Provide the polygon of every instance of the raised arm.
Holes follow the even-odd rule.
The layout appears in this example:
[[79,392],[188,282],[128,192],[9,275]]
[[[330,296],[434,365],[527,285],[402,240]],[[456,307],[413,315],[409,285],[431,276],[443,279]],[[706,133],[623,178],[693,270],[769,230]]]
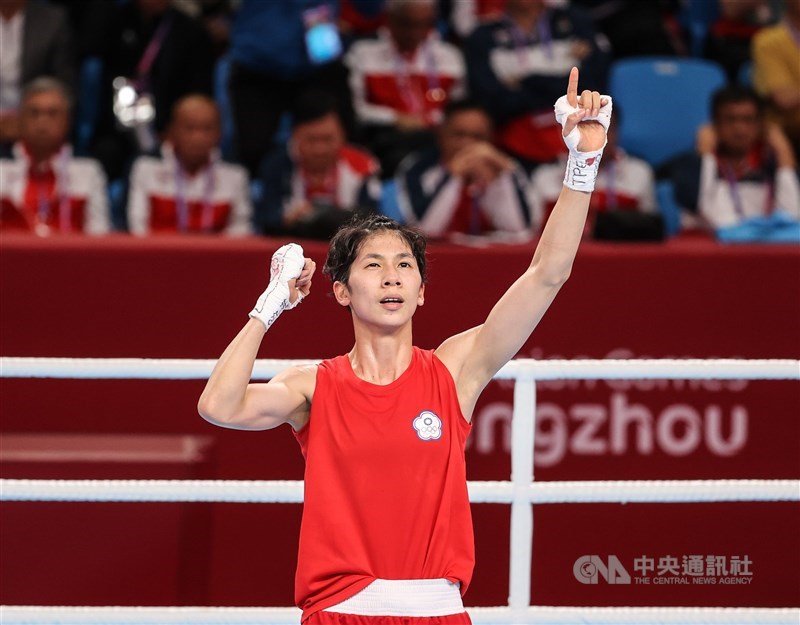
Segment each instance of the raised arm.
[[541,236],[528,269],[512,285],[492,309],[484,324],[449,339],[439,347],[437,354],[454,376],[463,413],[469,419],[480,392],[499,369],[517,353],[538,324],[569,275],[582,236],[590,198],[606,138],[606,133],[611,111],[611,99],[596,92],[585,91],[578,97],[578,69],[572,68],[566,94],[556,104],[556,116],[563,127],[563,135],[570,152],[563,188]]
[[309,292],[315,265],[311,259],[304,258],[302,248],[294,243],[280,248],[272,257],[270,283],[250,314],[250,320],[228,346],[218,361],[198,402],[198,411],[203,418],[216,425],[233,429],[252,430],[270,429],[288,421],[297,431],[307,421],[314,390],[316,366],[292,367],[266,383],[250,383],[250,378],[259,347],[266,333],[282,311],[296,307]]

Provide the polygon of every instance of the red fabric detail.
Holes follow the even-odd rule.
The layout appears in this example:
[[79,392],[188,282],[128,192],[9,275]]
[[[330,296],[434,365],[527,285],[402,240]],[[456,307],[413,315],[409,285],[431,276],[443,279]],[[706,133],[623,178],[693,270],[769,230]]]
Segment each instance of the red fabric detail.
[[339,152],[339,160],[345,162],[354,172],[363,176],[367,176],[376,172],[378,168],[378,163],[369,153],[349,145],[344,145]]
[[742,162],[734,162],[719,153],[716,156],[719,170],[724,172],[725,170],[732,171],[737,180],[741,180],[750,174],[754,174],[759,176],[763,175],[766,164],[766,152],[763,145],[760,142],[752,148]]
[[491,230],[491,225],[478,204],[478,198],[470,194],[468,186],[465,182],[462,187],[457,206],[454,212],[450,223],[447,228],[447,234],[455,233],[480,234]]
[[304,171],[300,171],[303,183],[305,199],[310,201],[317,200],[324,200],[332,203],[338,205],[337,199],[338,177],[338,172],[335,164],[326,174],[322,179],[317,177],[313,178],[309,177]]
[[[151,195],[149,199],[150,209],[150,230],[154,233],[173,233],[178,231],[177,206],[176,197]],[[227,226],[232,207],[228,202],[218,202],[211,205],[212,210],[211,231],[216,232],[222,232]],[[204,232],[203,222],[204,202],[200,200],[188,200],[187,205],[189,214],[188,227],[189,232]]]
[[506,0],[476,0],[476,8],[475,12],[477,17],[481,19],[488,17],[492,17],[505,12],[506,6]]
[[[52,169],[48,169],[42,172],[30,173],[23,193],[21,205],[16,205],[8,198],[4,198],[0,204],[0,229],[33,232],[39,218],[39,198],[41,192],[49,209],[46,214],[45,224],[49,227],[51,233],[64,232],[82,232],[83,228],[86,203],[86,198],[71,197],[64,201],[57,193],[56,178]],[[68,211],[68,221],[62,225],[61,210]],[[66,228],[61,227],[66,224]]]
[[471,625],[472,621],[466,612],[459,614],[435,617],[409,617],[387,616],[365,616],[325,612],[316,612],[303,621],[303,625]]
[[539,162],[549,162],[568,152],[563,140],[561,126],[554,122],[547,125],[538,125],[533,114],[516,117],[498,130],[498,141],[500,145],[515,154],[529,160]]
[[365,16],[354,7],[351,0],[341,0],[340,13],[340,22],[343,27],[343,32],[347,34],[352,34],[371,35],[377,30],[385,24],[385,12],[381,11],[378,15],[371,17]]
[[55,196],[56,186],[56,178],[53,169],[49,167],[43,171],[36,171],[30,168],[27,179],[25,189],[23,193],[23,211],[35,222],[37,215],[40,194],[43,193],[51,207],[50,214],[54,214],[57,200]]
[[[361,380],[353,373],[347,355],[320,363],[309,423],[296,436],[306,461],[304,513],[300,533],[295,599],[305,618],[318,611],[337,604],[364,588],[375,579],[425,579],[444,578],[461,583],[461,594],[468,588],[474,565],[473,528],[467,493],[464,447],[470,427],[461,413],[452,376],[432,352],[414,348],[410,367],[392,384],[380,387]],[[441,437],[434,440],[422,440],[413,425],[416,418],[425,410],[433,412],[442,421]]]
[[737,39],[750,40],[755,33],[762,28],[762,26],[743,22],[725,19],[721,19],[712,26],[710,30],[711,34],[717,37]]
[[430,97],[430,91],[434,86],[429,84],[428,76],[421,74],[413,74],[409,76],[410,89],[413,91],[413,95],[404,92],[401,88],[402,82],[393,74],[377,74],[366,76],[366,100],[370,103],[389,107],[401,113],[416,113],[411,103],[412,99],[421,104],[427,119],[431,113],[442,110],[449,100],[449,93],[456,80],[450,76],[438,76],[438,87],[444,90],[445,96],[441,101]]
[[615,197],[616,201],[614,206],[609,205],[609,201],[615,198],[605,190],[596,188],[591,195],[589,208],[590,212],[605,212],[609,210],[619,210],[634,211],[640,208],[637,198],[617,191]]
[[[634,212],[640,209],[638,198],[616,191],[616,203],[613,207],[609,205],[609,193],[604,189],[600,189],[596,188],[592,193],[590,199],[589,210],[584,228],[584,234],[588,235],[592,230],[595,215],[613,210],[619,210],[629,212]],[[552,212],[555,206],[556,200],[554,199],[545,203],[545,217],[542,222],[542,228]]]
[[[24,207],[18,207],[6,197],[0,201],[0,230],[7,231],[24,231],[33,232],[36,221],[34,214],[30,214]],[[87,199],[74,197],[69,199],[68,209],[70,213],[69,228],[66,232],[74,232],[79,233],[83,232],[84,217]],[[48,225],[51,233],[65,232],[62,228],[58,215],[58,206],[56,205],[51,213],[46,225]]]
[[0,201],[0,228],[4,231],[32,231],[32,224],[26,217],[22,210],[8,198],[3,198]]

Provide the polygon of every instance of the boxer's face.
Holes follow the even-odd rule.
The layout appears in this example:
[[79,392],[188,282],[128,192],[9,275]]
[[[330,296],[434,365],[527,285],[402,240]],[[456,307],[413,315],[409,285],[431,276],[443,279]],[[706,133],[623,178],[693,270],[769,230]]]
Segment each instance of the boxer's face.
[[389,231],[373,234],[364,240],[350,268],[347,285],[340,282],[334,283],[334,292],[338,302],[344,306],[350,306],[353,316],[368,325],[397,328],[410,321],[417,307],[424,303],[424,287],[417,263],[410,247],[399,234]]

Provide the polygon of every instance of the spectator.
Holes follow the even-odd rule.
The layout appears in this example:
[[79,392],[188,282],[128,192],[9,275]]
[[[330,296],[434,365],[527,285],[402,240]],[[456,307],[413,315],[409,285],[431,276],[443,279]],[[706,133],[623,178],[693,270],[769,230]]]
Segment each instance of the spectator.
[[22,86],[41,76],[51,76],[59,80],[74,94],[77,81],[73,39],[66,13],[62,9],[37,0],[0,0],[0,147],[7,151],[20,134],[18,109],[21,101]]
[[[283,114],[292,112],[295,103],[306,90],[325,91],[337,97],[339,114],[349,137],[354,136],[354,119],[346,69],[341,60],[341,43],[336,25],[340,0],[294,0],[290,2],[265,0],[242,0],[233,27],[230,52],[232,64],[229,88],[234,119],[236,147],[239,159],[254,175],[265,153],[269,150]],[[379,14],[384,0],[351,0],[352,9],[368,16]]]
[[353,41],[363,38],[372,38],[378,29],[385,26],[386,22],[386,17],[383,11],[375,15],[367,16],[357,10],[354,5],[354,0],[341,0],[339,23],[339,29],[343,39],[344,50],[348,50]]
[[0,230],[28,231],[43,236],[53,233],[82,232],[95,235],[107,233],[110,229],[106,182],[101,167],[92,159],[74,157],[67,139],[70,128],[71,103],[67,87],[54,78],[40,77],[28,84],[23,91],[19,117],[19,140],[13,145],[13,159],[0,161]]
[[491,119],[483,108],[475,102],[463,100],[450,103],[446,109],[444,122],[438,132],[438,146],[407,157],[400,166],[397,176],[398,202],[407,222],[417,225],[428,237],[439,238],[461,234],[480,234],[501,233],[507,235],[527,234],[529,209],[527,197],[528,189],[527,177],[518,164],[491,145],[493,131]]
[[689,52],[686,34],[682,29],[680,19],[688,4],[697,3],[709,4],[718,0],[572,0],[572,6],[588,11],[595,26],[608,39],[614,60],[631,57],[646,56],[686,56]]
[[294,115],[292,136],[288,145],[276,147],[265,159],[261,166],[262,196],[257,206],[256,226],[259,231],[268,234],[287,234],[307,238],[328,239],[341,223],[350,219],[356,210],[377,212],[380,198],[380,187],[377,162],[368,154],[346,144],[343,127],[339,118],[335,99],[330,94],[307,92],[299,102]]
[[215,59],[220,57],[227,51],[230,41],[230,33],[236,0],[171,0],[174,7],[201,21],[209,35],[212,42]]
[[124,4],[110,3],[109,24],[96,25],[91,31],[98,40],[85,46],[103,56],[104,66],[102,104],[92,151],[103,164],[110,180],[122,177],[133,159],[140,154],[157,150],[161,135],[165,132],[175,103],[183,96],[192,93],[212,94],[213,57],[211,41],[202,24],[171,6],[169,0],[135,0]]
[[720,16],[711,26],[705,42],[704,57],[720,64],[725,69],[730,85],[738,82],[741,67],[751,61],[751,41],[756,32],[775,21],[775,16],[768,0],[719,0]]
[[459,0],[451,4],[450,20],[456,35],[461,40],[465,40],[480,23],[495,21],[501,18],[505,11],[506,0]]
[[795,219],[800,219],[800,186],[795,168],[796,162],[791,146],[777,125],[765,123],[763,102],[751,88],[735,86],[718,90],[712,101],[712,124],[698,132],[698,154],[685,157],[674,166],[675,195],[679,203],[690,212],[699,213],[702,223],[713,230],[736,225],[752,217],[768,215],[777,210],[782,210]]
[[435,141],[433,129],[440,123],[443,108],[448,100],[463,94],[465,71],[462,55],[457,48],[440,40],[434,29],[436,14],[436,0],[387,0],[387,29],[379,31],[377,40],[365,40],[354,43],[348,55],[347,62],[350,68],[354,105],[358,121],[363,126],[363,141],[379,159],[384,176],[391,176],[399,162],[410,152],[433,145]]
[[781,24],[764,29],[754,36],[752,48],[754,67],[754,84],[759,93],[769,99],[771,117],[780,124],[793,146],[796,158],[800,153],[800,60],[800,0],[786,0],[784,18]]
[[[607,133],[607,142],[590,202],[585,234],[597,238],[632,239],[663,239],[663,224],[658,215],[655,194],[655,175],[650,165],[645,161],[627,154],[618,145],[618,128],[621,118],[616,106]],[[562,189],[565,165],[565,161],[541,166],[534,173],[532,180],[533,193],[532,197],[533,221],[537,230],[543,227]]]
[[130,231],[136,235],[179,232],[220,233],[231,235],[245,235],[251,232],[252,208],[249,197],[248,176],[241,166],[221,162],[217,148],[220,137],[220,116],[214,101],[203,95],[189,95],[181,99],[175,106],[166,141],[162,144],[160,157],[144,156],[136,160],[131,173],[127,212]]
[[488,110],[498,128],[498,143],[532,170],[538,164],[555,160],[565,150],[560,127],[553,118],[552,104],[559,96],[573,66],[579,66],[582,80],[588,89],[603,90],[607,68],[607,46],[604,38],[598,37],[588,16],[571,8],[548,8],[544,0],[506,0],[507,13],[502,19],[478,27],[466,43],[466,54],[470,91]]

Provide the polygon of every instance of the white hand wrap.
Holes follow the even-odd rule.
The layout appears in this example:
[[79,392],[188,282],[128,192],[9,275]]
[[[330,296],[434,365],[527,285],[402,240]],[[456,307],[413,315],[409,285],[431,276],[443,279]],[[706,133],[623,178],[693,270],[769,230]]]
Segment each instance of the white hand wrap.
[[296,299],[293,304],[290,300],[289,281],[299,277],[304,266],[304,253],[302,247],[294,243],[290,243],[281,247],[273,254],[270,269],[270,281],[268,286],[259,298],[253,310],[249,313],[250,317],[260,320],[268,330],[284,310],[294,308],[303,300],[303,294],[298,291]]
[[[599,150],[588,152],[579,152],[577,147],[581,137],[577,124],[570,133],[563,138],[569,150],[569,156],[563,185],[575,190],[589,192],[593,191],[596,178],[603,151],[607,140]],[[554,107],[556,120],[563,128],[569,116],[581,109],[569,106],[566,95],[557,100]],[[581,121],[595,120],[599,122],[607,132],[611,120],[612,98],[604,95],[600,97],[608,102],[600,107],[597,117],[585,117]]]

